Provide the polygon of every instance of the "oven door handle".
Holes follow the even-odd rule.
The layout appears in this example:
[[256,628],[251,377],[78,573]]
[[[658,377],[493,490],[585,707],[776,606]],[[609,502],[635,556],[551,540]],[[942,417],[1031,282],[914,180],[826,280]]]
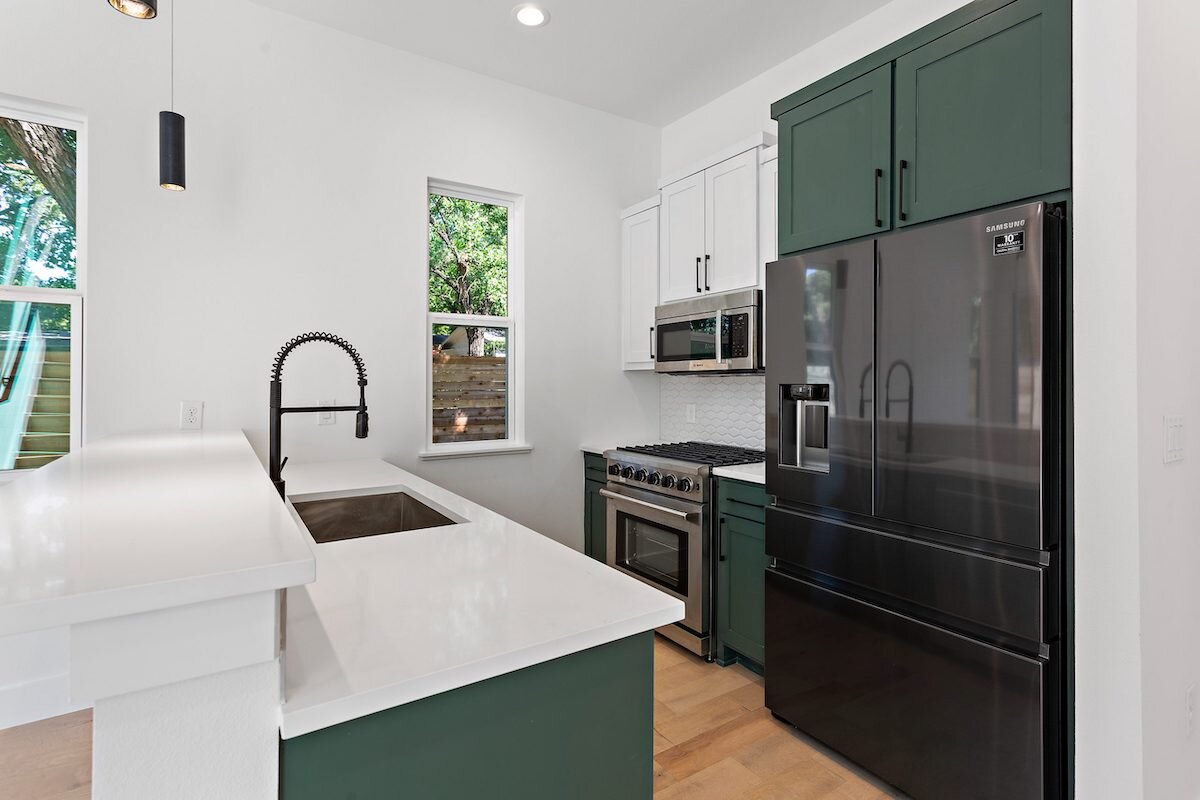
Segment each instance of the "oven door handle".
[[651,509],[657,512],[677,517],[686,521],[690,521],[697,516],[694,512],[687,512],[669,508],[658,505],[605,489],[601,489],[599,493],[606,498],[629,503],[646,508]]

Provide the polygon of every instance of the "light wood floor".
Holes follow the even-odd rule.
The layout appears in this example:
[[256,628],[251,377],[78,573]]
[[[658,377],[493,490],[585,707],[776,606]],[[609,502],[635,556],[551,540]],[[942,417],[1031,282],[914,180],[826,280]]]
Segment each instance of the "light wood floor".
[[874,800],[903,798],[772,716],[763,705],[763,679],[740,665],[723,668],[706,662],[660,636],[655,636],[654,736],[655,800]]
[[[887,800],[901,797],[776,719],[763,706],[762,678],[740,666],[724,668],[704,661],[658,635],[655,639],[654,736],[655,800]],[[27,800],[87,800],[91,790],[91,710],[0,731],[0,797]]]
[[0,798],[27,800],[87,800],[91,795],[92,710],[83,711],[0,731]]

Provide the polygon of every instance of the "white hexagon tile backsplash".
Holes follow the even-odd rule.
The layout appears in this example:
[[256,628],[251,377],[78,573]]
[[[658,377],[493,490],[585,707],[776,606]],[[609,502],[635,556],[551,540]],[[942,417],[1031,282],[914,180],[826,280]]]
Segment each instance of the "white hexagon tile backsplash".
[[[733,376],[715,377],[662,375],[660,385],[660,435],[664,441],[703,441],[759,449],[764,449],[765,433],[765,378],[761,376]],[[688,405],[695,405],[695,422],[688,421]]]

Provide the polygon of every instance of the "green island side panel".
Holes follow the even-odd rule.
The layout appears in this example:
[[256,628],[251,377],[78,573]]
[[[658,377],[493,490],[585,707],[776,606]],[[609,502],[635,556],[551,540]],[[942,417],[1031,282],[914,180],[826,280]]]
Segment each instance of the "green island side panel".
[[280,742],[280,797],[286,800],[466,800],[474,798],[493,800],[646,800],[652,799],[653,632],[647,632]]

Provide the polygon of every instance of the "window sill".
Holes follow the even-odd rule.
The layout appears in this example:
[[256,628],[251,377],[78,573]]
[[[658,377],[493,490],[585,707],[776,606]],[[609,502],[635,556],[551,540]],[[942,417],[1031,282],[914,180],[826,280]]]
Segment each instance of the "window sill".
[[531,445],[506,441],[492,444],[463,446],[450,445],[423,450],[417,453],[420,460],[434,460],[480,456],[523,454],[530,453],[534,449]]

